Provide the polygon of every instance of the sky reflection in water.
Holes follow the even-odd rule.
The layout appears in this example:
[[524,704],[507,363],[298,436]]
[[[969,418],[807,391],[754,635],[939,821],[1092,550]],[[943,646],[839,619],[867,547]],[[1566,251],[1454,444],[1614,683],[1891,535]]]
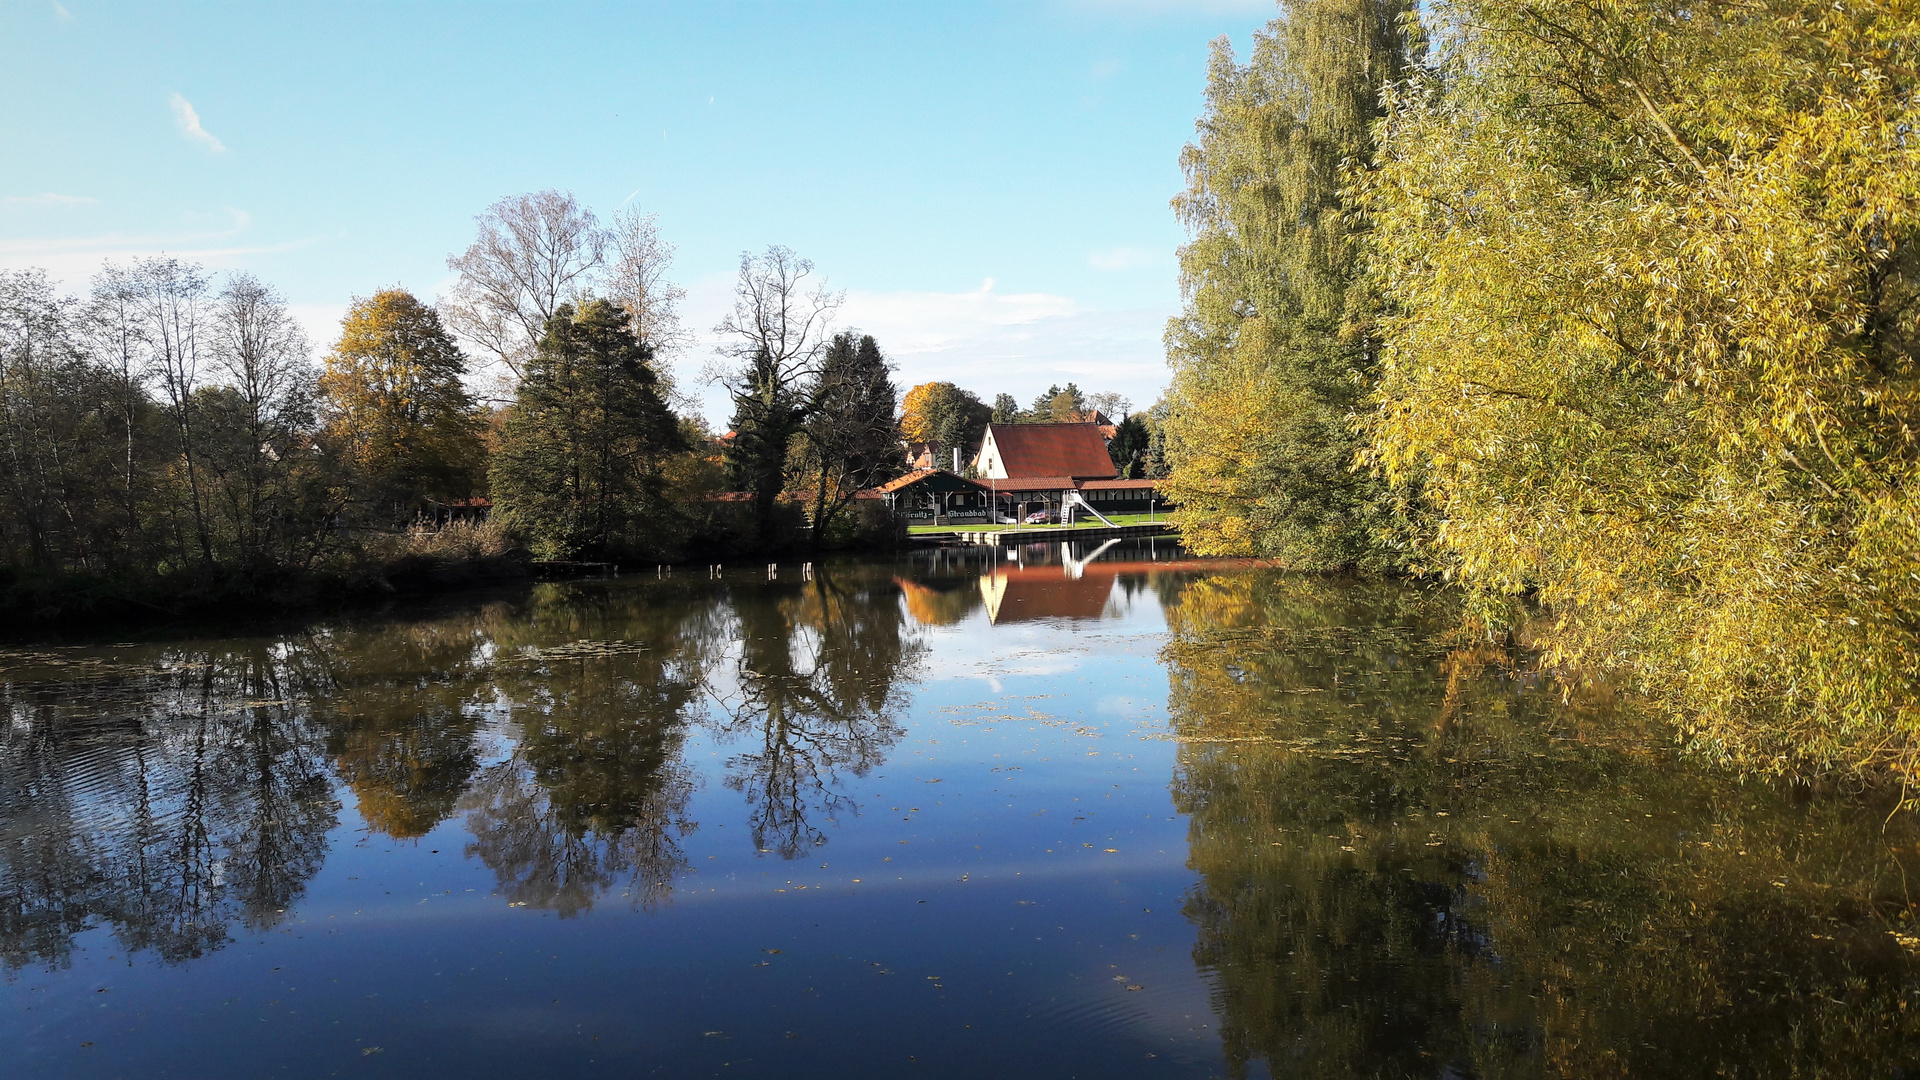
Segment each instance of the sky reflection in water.
[[7,1076],[651,1075],[1644,1076],[1896,1075],[1920,1062],[1906,881],[1917,839],[1910,819],[1842,798],[1799,799],[1672,762],[1662,734],[1603,693],[1552,686],[1488,647],[1448,643],[1447,614],[1419,592],[1185,561],[1165,544],[1025,551],[1021,565],[972,551],[826,565],[820,574],[554,584],[268,635],[0,653],[8,725],[0,762],[0,1072]]

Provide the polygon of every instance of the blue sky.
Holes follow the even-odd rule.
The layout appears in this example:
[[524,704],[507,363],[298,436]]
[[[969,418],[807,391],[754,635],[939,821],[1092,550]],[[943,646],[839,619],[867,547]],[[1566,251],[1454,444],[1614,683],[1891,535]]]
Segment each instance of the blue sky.
[[[165,251],[220,269],[248,269],[281,288],[323,346],[350,298],[397,282],[430,299],[450,283],[444,259],[472,241],[474,215],[502,195],[561,187],[605,216],[625,201],[657,214],[665,237],[679,247],[673,276],[689,290],[686,321],[702,332],[719,318],[742,250],[792,246],[849,295],[841,322],[871,331],[900,365],[901,385],[946,377],[987,397],[1006,390],[1026,401],[1054,380],[1125,393],[1144,408],[1167,381],[1159,336],[1178,299],[1173,251],[1184,237],[1167,204],[1182,184],[1177,159],[1200,107],[1209,41],[1228,34],[1240,52],[1275,10],[1269,0],[1032,0],[1026,3],[382,4],[99,4],[83,0],[0,2],[0,267],[43,266],[75,290],[103,261]],[[704,339],[675,361],[685,383],[711,358]],[[707,392],[709,418],[724,420],[716,395]]]

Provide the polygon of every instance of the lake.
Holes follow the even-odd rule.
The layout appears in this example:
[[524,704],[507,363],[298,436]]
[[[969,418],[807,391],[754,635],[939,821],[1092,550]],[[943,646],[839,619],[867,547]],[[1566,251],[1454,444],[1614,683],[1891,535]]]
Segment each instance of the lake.
[[750,1076],[816,1077],[1627,1077],[1920,1076],[1916,826],[1883,800],[1745,781],[1675,757],[1672,732],[1603,685],[1557,683],[1498,646],[1450,633],[1454,616],[1432,592],[1192,560],[1165,541],[942,551],[799,566],[546,583],[268,629],[19,647],[0,652],[0,1077]]

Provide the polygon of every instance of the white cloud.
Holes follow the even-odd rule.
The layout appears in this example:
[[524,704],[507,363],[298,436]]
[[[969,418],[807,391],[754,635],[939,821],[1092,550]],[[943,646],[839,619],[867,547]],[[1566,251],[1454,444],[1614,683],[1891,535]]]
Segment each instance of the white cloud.
[[73,17],[70,11],[61,3],[56,0],[52,4],[52,10],[57,20],[64,22],[71,21]]
[[1070,298],[1043,293],[995,293],[993,279],[987,279],[977,291],[961,293],[910,292],[850,292],[841,313],[841,322],[862,328],[884,342],[890,352],[902,355],[944,351],[984,333],[1008,333],[1040,321],[1076,314],[1081,308]]
[[288,310],[305,331],[316,360],[329,351],[340,336],[342,320],[350,306],[345,303],[289,303]]
[[234,269],[244,266],[250,256],[292,250],[315,242],[312,238],[267,245],[238,243],[240,236],[251,224],[246,212],[228,207],[232,227],[215,231],[146,235],[115,233],[81,236],[0,239],[0,268],[19,269],[34,267],[45,269],[54,279],[78,288],[107,261],[119,262],[165,254],[216,269]]
[[1089,253],[1088,263],[1095,269],[1103,271],[1121,271],[1158,265],[1165,259],[1165,253],[1158,249],[1135,246],[1122,246]]
[[43,193],[31,196],[10,196],[0,200],[0,205],[15,206],[72,206],[98,204],[100,200],[92,197],[67,195],[55,193]]
[[[1069,297],[1045,293],[999,293],[990,279],[978,290],[957,293],[849,291],[836,325],[872,334],[899,368],[894,379],[901,389],[926,381],[952,381],[989,400],[1004,391],[1026,403],[1053,383],[1074,381],[1085,391],[1116,391],[1144,407],[1159,398],[1168,378],[1161,338],[1174,307],[1107,310],[1092,309]],[[708,421],[723,428],[731,406],[722,388],[702,383],[695,373],[709,361],[715,341],[706,332],[730,302],[730,277],[716,275],[690,284],[686,311],[688,324],[703,334],[677,365],[682,387],[696,396]]]
[[204,128],[194,107],[180,93],[172,93],[169,100],[177,126],[183,135],[191,141],[198,143],[215,153],[225,152],[226,148],[220,140]]

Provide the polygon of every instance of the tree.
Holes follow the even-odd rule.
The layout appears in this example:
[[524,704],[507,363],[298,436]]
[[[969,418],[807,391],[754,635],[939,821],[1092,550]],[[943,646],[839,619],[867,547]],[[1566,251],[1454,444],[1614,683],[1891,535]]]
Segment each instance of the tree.
[[194,532],[204,565],[210,568],[215,560],[202,491],[194,403],[206,347],[203,309],[208,300],[209,280],[199,266],[163,257],[136,261],[128,276],[133,308],[140,323],[150,363],[164,393],[188,489]]
[[1018,422],[1022,416],[1022,411],[1017,399],[1010,394],[1001,393],[996,396],[992,406],[991,422],[1004,424]]
[[77,415],[85,406],[77,391],[78,359],[72,343],[69,305],[59,300],[43,271],[0,272],[0,449],[5,468],[0,470],[0,542],[13,549],[24,540],[28,564],[42,570],[59,571],[76,558],[85,561],[87,537],[73,531],[77,477],[73,475]]
[[114,381],[112,400],[120,446],[120,497],[126,540],[140,532],[139,494],[136,489],[137,433],[148,402],[143,384],[146,373],[146,339],[137,306],[139,291],[135,275],[130,270],[109,263],[95,276],[83,331],[89,339],[90,353]]
[[1164,490],[1178,504],[1184,542],[1203,554],[1262,554],[1297,569],[1391,568],[1398,556],[1379,538],[1395,529],[1397,502],[1382,481],[1353,467],[1362,443],[1348,421],[1361,406],[1379,357],[1375,316],[1361,279],[1360,220],[1343,194],[1342,164],[1372,159],[1372,125],[1386,115],[1381,88],[1404,78],[1422,50],[1411,0],[1299,0],[1259,35],[1247,65],[1238,65],[1225,38],[1215,43],[1199,136],[1180,156],[1187,183],[1174,208],[1193,238],[1180,250],[1184,311],[1169,323],[1166,341],[1174,373],[1165,438],[1171,472]]
[[665,456],[682,448],[678,423],[659,394],[649,348],[632,334],[630,313],[608,301],[593,298],[577,306],[564,302],[552,319],[516,395],[490,473],[496,515],[505,526],[527,537],[537,554],[553,559],[585,554],[613,557],[647,550],[666,510],[660,492],[660,473]]
[[963,462],[978,447],[994,412],[976,396],[950,382],[931,382],[911,387],[902,402],[901,430],[908,440],[930,444],[938,462],[945,465],[953,449],[960,449]]
[[229,506],[234,541],[242,565],[254,570],[264,569],[294,509],[295,493],[287,487],[313,420],[315,383],[306,336],[278,294],[248,274],[234,275],[214,300],[211,322],[213,367],[225,376],[236,399],[224,487]]
[[660,366],[666,357],[685,346],[689,336],[680,319],[679,306],[687,293],[667,277],[676,248],[659,235],[656,216],[635,211],[616,212],[608,237],[610,256],[604,277],[606,296],[627,312],[631,333],[652,351],[654,372],[666,382]]
[[1088,408],[1083,393],[1070,381],[1065,388],[1054,385],[1036,398],[1028,415],[1032,422],[1079,422]]
[[390,288],[356,300],[342,322],[341,336],[327,359],[319,383],[329,440],[341,449],[367,481],[359,500],[375,507],[376,521],[387,526],[404,525],[427,500],[451,500],[473,496],[485,475],[484,455],[472,402],[461,381],[467,362],[433,310],[403,289]]
[[479,237],[461,254],[448,257],[447,267],[460,275],[450,296],[441,304],[449,328],[520,378],[559,305],[590,290],[604,264],[609,238],[591,211],[580,206],[572,194],[551,189],[500,199],[476,217]]
[[[1395,98],[1376,170],[1358,175],[1377,285],[1386,306],[1385,358],[1366,424],[1372,463],[1422,497],[1440,523],[1420,551],[1426,568],[1466,584],[1486,630],[1526,617],[1550,664],[1615,676],[1652,694],[1702,752],[1764,773],[1920,775],[1920,544],[1920,461],[1915,358],[1920,346],[1920,178],[1909,149],[1920,11],[1905,1],[1813,8],[1770,0],[1671,7],[1487,0],[1461,5],[1436,39],[1450,43],[1436,74]],[[1544,620],[1508,606],[1517,593],[1545,609]]]
[[896,413],[898,393],[890,377],[891,367],[871,336],[842,332],[831,339],[810,396],[812,410],[802,429],[799,463],[813,490],[812,537],[817,544],[826,534],[833,517],[852,500],[857,492],[898,476],[905,468]]
[[784,247],[771,246],[760,256],[742,253],[732,310],[714,329],[723,340],[718,350],[741,365],[728,377],[728,391],[735,407],[726,461],[736,484],[753,494],[758,535],[764,541],[771,540],[775,504],[786,482],[788,449],[807,417],[809,384],[819,374],[828,325],[844,298],[818,283],[809,290],[807,280],[814,272],[813,264]]
[[1120,477],[1125,478],[1138,478],[1143,474],[1145,457],[1149,449],[1151,434],[1141,414],[1130,414],[1117,424],[1115,434],[1108,444],[1109,454]]
[[1102,414],[1110,420],[1115,422],[1127,416],[1131,410],[1131,400],[1118,392],[1099,392],[1087,396],[1086,400],[1088,409]]

